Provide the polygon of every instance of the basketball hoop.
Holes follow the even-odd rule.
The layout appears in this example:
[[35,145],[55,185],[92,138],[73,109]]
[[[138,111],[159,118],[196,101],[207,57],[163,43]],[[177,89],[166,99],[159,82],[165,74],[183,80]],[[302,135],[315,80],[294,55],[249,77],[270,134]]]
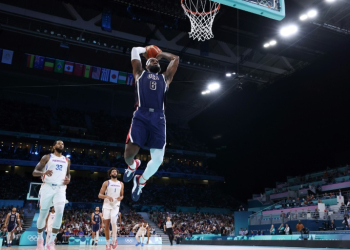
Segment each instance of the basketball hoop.
[[220,4],[209,0],[181,0],[181,5],[189,19],[191,23],[191,32],[189,32],[189,37],[194,39],[198,39],[198,41],[203,41],[208,40],[214,37],[212,31],[212,27],[214,19],[220,8]]

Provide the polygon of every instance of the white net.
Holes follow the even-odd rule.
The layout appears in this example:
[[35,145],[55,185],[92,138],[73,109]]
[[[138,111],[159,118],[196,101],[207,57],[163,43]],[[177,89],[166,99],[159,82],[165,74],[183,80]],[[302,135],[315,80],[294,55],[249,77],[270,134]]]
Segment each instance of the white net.
[[214,37],[212,30],[213,23],[214,19],[220,8],[220,4],[209,0],[181,0],[181,4],[186,14],[190,20],[191,24],[191,32],[189,32],[189,37],[199,41],[203,41],[208,40]]

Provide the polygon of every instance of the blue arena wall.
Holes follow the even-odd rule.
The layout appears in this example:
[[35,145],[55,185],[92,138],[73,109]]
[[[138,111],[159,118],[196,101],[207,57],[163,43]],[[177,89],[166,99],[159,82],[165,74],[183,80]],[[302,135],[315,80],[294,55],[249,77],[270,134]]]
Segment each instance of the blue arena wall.
[[246,229],[245,228],[249,229],[248,228],[249,222],[249,218],[252,213],[251,211],[238,211],[234,212],[234,219],[235,231],[235,235],[239,235],[239,232],[240,228]]

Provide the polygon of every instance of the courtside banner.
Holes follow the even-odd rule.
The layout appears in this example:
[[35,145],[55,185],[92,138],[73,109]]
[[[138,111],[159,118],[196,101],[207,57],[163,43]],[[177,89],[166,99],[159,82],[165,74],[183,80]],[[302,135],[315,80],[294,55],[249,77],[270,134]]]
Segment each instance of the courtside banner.
[[[69,245],[91,245],[92,241],[91,237],[81,237],[75,236],[77,237],[70,237],[69,240]],[[135,237],[117,237],[118,245],[134,245],[138,242],[137,241]],[[150,245],[162,245],[162,238],[160,237],[150,237],[149,244]],[[104,237],[99,237],[98,245],[106,245],[106,238]],[[144,242],[145,245],[147,242],[147,237],[145,237]],[[142,239],[141,237],[140,240]]]

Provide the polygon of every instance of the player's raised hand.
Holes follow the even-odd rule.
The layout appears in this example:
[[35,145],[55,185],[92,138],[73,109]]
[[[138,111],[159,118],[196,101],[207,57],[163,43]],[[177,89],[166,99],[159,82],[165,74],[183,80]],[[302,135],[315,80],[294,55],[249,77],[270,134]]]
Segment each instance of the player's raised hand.
[[70,180],[66,175],[65,178],[63,182],[64,185],[66,185],[70,183]]
[[46,170],[48,171],[44,172],[44,175],[46,175],[50,177],[51,175],[52,177],[53,171],[51,170]]

